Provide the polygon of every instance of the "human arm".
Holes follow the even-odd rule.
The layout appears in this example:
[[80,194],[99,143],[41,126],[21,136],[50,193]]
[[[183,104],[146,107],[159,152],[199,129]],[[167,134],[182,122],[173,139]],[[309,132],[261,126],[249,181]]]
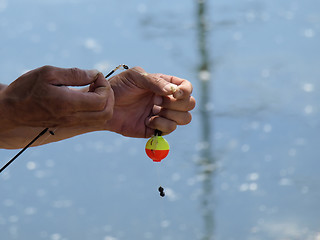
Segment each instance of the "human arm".
[[[0,92],[0,148],[20,148],[37,135],[40,129],[63,127],[71,129],[75,129],[90,125],[92,127],[96,128],[101,125],[112,116],[113,106],[114,103],[113,92],[108,82],[101,73],[96,70],[83,70],[75,68],[66,69],[49,66],[45,66],[26,73],[13,82],[8,86],[2,85]],[[85,87],[85,91],[67,87],[70,86],[84,86],[89,84],[89,87]],[[78,132],[73,130],[76,136]],[[35,145],[40,144],[38,140]],[[56,141],[54,138],[49,141]]]
[[[110,80],[111,92],[114,99],[113,109],[111,110],[112,114],[101,118],[101,121],[94,116],[94,113],[87,117],[83,115],[84,119],[80,118],[74,118],[73,124],[62,122],[49,125],[51,122],[36,126],[33,122],[31,126],[18,126],[10,130],[4,131],[0,134],[0,147],[11,148],[21,148],[43,130],[44,127],[48,127],[55,131],[55,135],[51,136],[47,133],[35,145],[58,141],[84,133],[101,130],[106,130],[116,132],[125,136],[136,137],[148,137],[152,135],[155,129],[160,129],[165,135],[175,130],[176,126],[187,124],[191,121],[191,114],[188,112],[193,109],[195,105],[195,99],[191,96],[192,88],[191,83],[186,80],[171,76],[162,74],[147,74],[142,68],[132,68],[115,76]],[[97,82],[95,85],[88,88],[83,88],[80,92],[85,93],[98,91],[99,85]],[[64,95],[73,94],[70,89],[65,89]],[[99,112],[95,113],[100,116]]]

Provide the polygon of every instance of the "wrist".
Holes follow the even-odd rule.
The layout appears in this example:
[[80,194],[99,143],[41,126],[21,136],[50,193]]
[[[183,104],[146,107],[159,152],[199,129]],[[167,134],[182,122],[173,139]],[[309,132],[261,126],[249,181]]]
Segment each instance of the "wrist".
[[8,85],[0,84],[0,133],[10,130],[13,128],[14,128],[14,119],[10,119],[8,112],[9,112],[8,109],[4,95],[4,91]]

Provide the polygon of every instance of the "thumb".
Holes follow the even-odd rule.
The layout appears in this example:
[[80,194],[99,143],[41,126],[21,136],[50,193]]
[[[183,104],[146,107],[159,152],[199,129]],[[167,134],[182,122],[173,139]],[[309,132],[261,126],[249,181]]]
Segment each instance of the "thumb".
[[61,68],[50,66],[46,66],[42,71],[46,77],[48,75],[47,80],[50,84],[57,85],[62,86],[60,85],[67,86],[84,86],[90,84],[95,81],[98,77],[99,71],[97,70],[84,70],[77,68]]

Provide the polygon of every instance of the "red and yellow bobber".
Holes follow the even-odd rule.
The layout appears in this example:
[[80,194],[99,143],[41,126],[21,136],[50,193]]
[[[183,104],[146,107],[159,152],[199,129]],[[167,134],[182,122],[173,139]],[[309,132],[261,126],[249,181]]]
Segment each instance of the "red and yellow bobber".
[[153,136],[147,141],[145,149],[146,153],[150,159],[151,158],[154,162],[160,162],[167,156],[169,152],[169,147],[170,149],[168,142],[161,136],[162,132],[158,130],[155,130],[155,135]]

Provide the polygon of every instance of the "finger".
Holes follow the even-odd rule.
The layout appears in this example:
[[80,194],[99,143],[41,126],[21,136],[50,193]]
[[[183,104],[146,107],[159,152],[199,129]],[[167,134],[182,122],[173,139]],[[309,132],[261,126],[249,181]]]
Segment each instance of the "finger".
[[156,115],[163,117],[170,120],[174,121],[179,125],[186,125],[190,123],[192,119],[192,115],[188,112],[184,112],[171,110],[165,109],[158,106],[154,106],[153,110],[153,114]]
[[195,106],[195,101],[194,97],[190,96],[188,97],[190,98],[178,99],[171,97],[163,97],[162,104],[161,102],[161,107],[172,110],[181,111],[191,111]]
[[179,99],[188,98],[191,94],[193,90],[192,84],[188,81],[184,79],[173,76],[162,74],[158,74],[158,77],[163,79],[167,81],[169,83],[176,85],[175,90],[173,93],[173,96],[177,99]]
[[52,66],[44,66],[39,69],[40,75],[41,78],[46,80],[49,83],[53,85],[60,86],[84,86],[90,84],[95,81],[96,78],[100,71],[96,70],[84,70],[76,68],[60,68]]
[[146,123],[145,121],[146,126],[152,129],[156,129],[161,131],[164,135],[172,132],[176,129],[177,125],[178,124],[174,121],[158,116],[153,116],[151,117],[146,119]]
[[160,77],[159,78],[159,74],[150,74],[144,71],[141,67],[135,67],[130,69],[125,72],[127,79],[131,79],[134,81],[135,85],[143,89],[147,89],[153,92],[158,95],[162,96],[166,96],[172,94],[176,91],[177,86]]
[[113,96],[113,92],[108,82],[104,77],[102,73],[99,73],[96,80],[91,85],[88,92],[79,91],[79,90],[70,89],[66,87],[62,87],[52,86],[52,90],[55,94],[55,95],[59,96],[56,103],[60,105],[63,114],[63,110],[68,111],[72,110],[72,112],[85,111],[83,112],[100,111],[104,110],[106,106],[111,105],[113,106],[114,101]]

